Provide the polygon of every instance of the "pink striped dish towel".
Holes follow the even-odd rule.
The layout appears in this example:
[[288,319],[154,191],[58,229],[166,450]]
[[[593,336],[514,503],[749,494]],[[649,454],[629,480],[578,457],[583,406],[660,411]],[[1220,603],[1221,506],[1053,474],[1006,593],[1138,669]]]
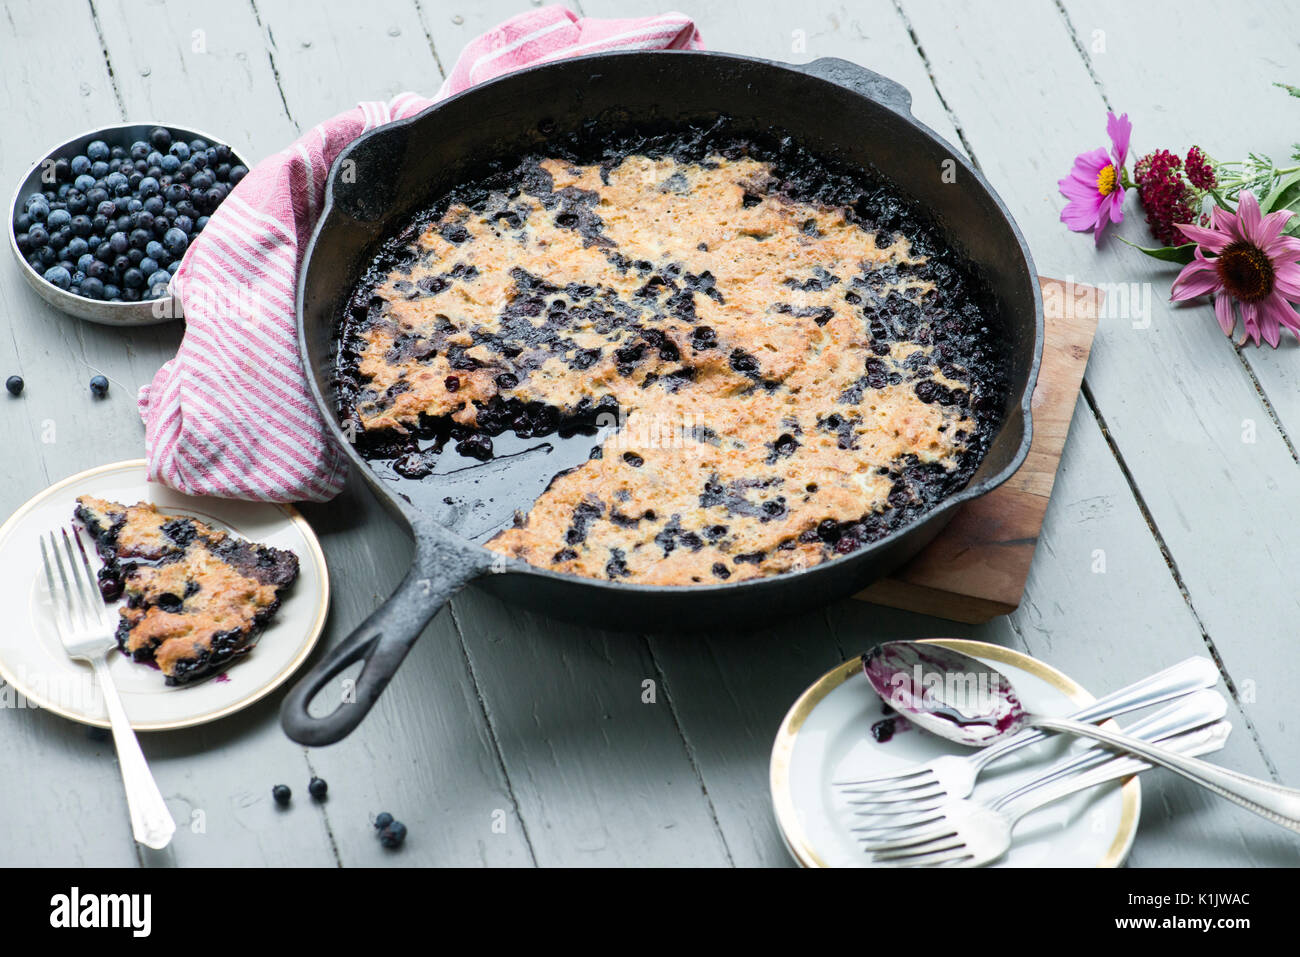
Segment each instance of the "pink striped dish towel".
[[404,92],[388,103],[368,102],[318,125],[298,141],[256,166],[225,200],[188,251],[170,286],[185,311],[186,331],[178,352],[139,393],[138,405],[145,423],[148,478],[189,494],[281,502],[329,500],[342,489],[347,476],[346,459],[325,430],[309,392],[298,351],[293,299],[302,249],[319,215],[326,175],[335,157],[357,136],[380,125],[415,114],[440,99],[521,67],[571,56],[621,50],[696,49],[702,42],[692,20],[679,13],[636,19],[581,19],[562,7],[550,6],[516,16],[470,42],[433,100]]

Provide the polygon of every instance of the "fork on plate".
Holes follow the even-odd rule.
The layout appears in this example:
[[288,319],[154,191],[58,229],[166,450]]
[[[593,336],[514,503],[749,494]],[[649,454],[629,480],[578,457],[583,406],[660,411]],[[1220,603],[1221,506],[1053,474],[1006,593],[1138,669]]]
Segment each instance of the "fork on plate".
[[[1019,750],[1049,737],[1047,731],[1025,730],[1006,741],[986,747],[967,755],[943,755],[925,763],[871,778],[834,782],[834,787],[845,795],[853,795],[848,803],[875,806],[878,810],[894,803],[901,808],[920,800],[941,800],[967,797],[972,793],[976,780],[988,765]],[[1214,662],[1206,657],[1192,657],[1107,695],[1072,715],[1075,720],[1093,723],[1180,698],[1201,689],[1213,687],[1220,677]]]
[[[1150,763],[1094,745],[1075,755],[1066,756],[1029,781],[1002,794],[986,804],[967,798],[952,799],[927,807],[922,803],[911,816],[895,814],[879,816],[869,811],[855,812],[871,820],[855,830],[874,863],[892,866],[944,866],[975,867],[994,862],[1010,849],[1015,825],[1029,813],[1072,794],[1146,770]],[[1173,704],[1127,729],[1130,735],[1191,757],[1222,749],[1232,728],[1225,719],[1226,702],[1217,692],[1205,690]]]
[[60,528],[39,539],[43,564],[58,633],[69,656],[89,663],[104,696],[125,788],[134,838],[137,842],[154,849],[166,848],[174,834],[176,826],[148,766],[114,683],[108,665],[108,654],[117,648],[115,633],[117,617],[103,600],[78,530],[73,529]]

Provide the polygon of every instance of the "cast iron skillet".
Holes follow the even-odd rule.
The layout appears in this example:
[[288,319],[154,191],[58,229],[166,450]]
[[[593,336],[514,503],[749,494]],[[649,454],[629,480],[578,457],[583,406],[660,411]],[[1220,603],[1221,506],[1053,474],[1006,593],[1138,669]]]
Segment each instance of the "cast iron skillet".
[[[301,349],[312,390],[327,427],[380,500],[408,526],[416,544],[412,568],[390,598],[297,684],[284,702],[281,721],[290,738],[310,746],[337,742],[361,722],[429,620],[459,590],[474,579],[502,598],[557,617],[607,628],[643,630],[724,627],[797,611],[846,596],[910,558],[936,535],[962,503],[992,490],[1013,474],[1026,457],[1031,437],[1030,402],[1043,344],[1042,300],[1028,247],[1003,203],[962,155],[910,115],[910,94],[894,82],[841,59],[824,59],[798,66],[714,53],[657,52],[594,55],[535,67],[480,85],[409,118],[360,136],[336,161],[330,174],[323,213],[306,250],[296,297]],[[861,169],[873,168],[930,213],[944,238],[978,267],[991,287],[1010,360],[1008,397],[1003,423],[968,486],[916,521],[857,551],[799,572],[729,584],[671,587],[624,584],[560,574],[495,554],[479,544],[490,535],[470,532],[439,504],[440,477],[401,486],[385,481],[347,442],[337,414],[332,378],[338,319],[379,245],[489,159],[510,157],[540,148],[550,135],[578,130],[586,123],[681,122],[728,114],[737,130],[782,131],[815,153]],[[307,709],[313,697],[342,671],[364,658],[352,700],[319,717]],[[541,485],[509,504],[525,510],[560,465],[543,455]]]

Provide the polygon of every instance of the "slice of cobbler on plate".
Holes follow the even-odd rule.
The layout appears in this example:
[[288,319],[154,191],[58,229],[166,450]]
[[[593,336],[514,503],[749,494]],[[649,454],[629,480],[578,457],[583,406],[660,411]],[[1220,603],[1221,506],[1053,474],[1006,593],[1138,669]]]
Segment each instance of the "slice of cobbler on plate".
[[291,551],[248,542],[191,517],[163,514],[152,504],[123,505],[88,496],[78,497],[75,514],[92,536],[105,563],[98,576],[106,602],[125,595],[117,637],[120,647],[137,661],[153,663],[162,671],[169,685],[186,684],[216,672],[248,651],[299,574],[298,557]]

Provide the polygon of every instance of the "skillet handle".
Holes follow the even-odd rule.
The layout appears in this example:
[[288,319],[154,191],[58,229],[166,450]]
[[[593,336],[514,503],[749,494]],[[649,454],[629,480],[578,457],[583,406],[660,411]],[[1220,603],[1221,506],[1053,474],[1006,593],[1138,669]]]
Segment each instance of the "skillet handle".
[[911,94],[905,87],[895,81],[850,61],[835,57],[824,57],[806,64],[796,64],[794,68],[845,87],[863,95],[901,114],[911,115]]
[[[417,527],[415,531],[416,552],[410,571],[390,597],[293,687],[281,706],[281,724],[288,737],[306,746],[332,745],[352,732],[368,713],[427,624],[457,591],[492,567],[490,552],[455,539],[443,528]],[[359,659],[365,662],[350,691],[330,713],[315,718],[307,707],[325,686]]]

